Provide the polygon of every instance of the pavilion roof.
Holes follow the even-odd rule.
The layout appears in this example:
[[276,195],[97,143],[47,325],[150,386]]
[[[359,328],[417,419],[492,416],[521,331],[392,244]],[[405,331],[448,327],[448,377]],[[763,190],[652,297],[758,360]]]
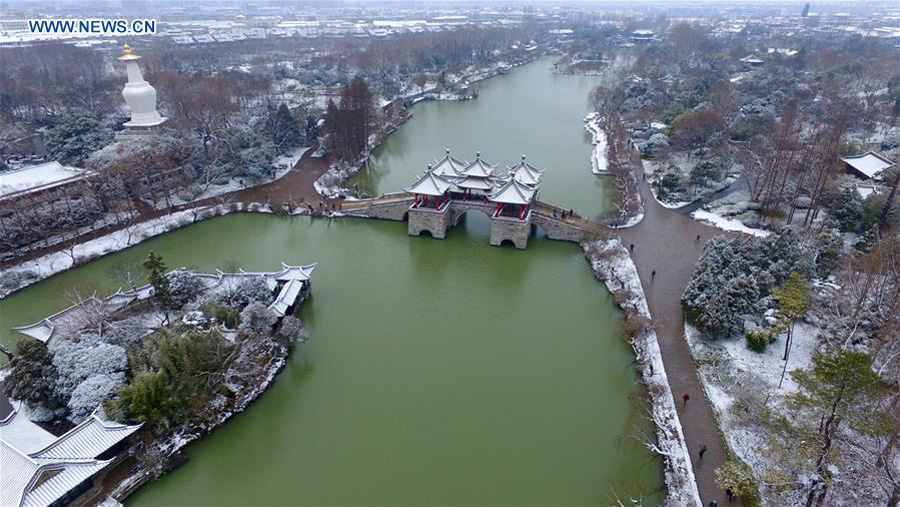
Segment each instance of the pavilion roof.
[[0,504],[24,507],[45,507],[56,502],[74,488],[106,467],[111,461],[96,460],[98,456],[137,430],[141,425],[129,426],[103,420],[94,412],[89,418],[61,436],[54,437],[15,410],[0,422],[0,468],[3,472],[0,482]]
[[436,175],[432,172],[426,172],[421,176],[411,185],[404,189],[406,192],[433,196],[441,196],[452,186],[452,182],[446,178]]
[[466,176],[456,181],[456,186],[462,189],[481,190],[490,190],[494,188],[494,185],[491,179],[470,176]]
[[468,162],[457,159],[451,156],[449,148],[447,149],[445,155],[431,166],[430,171],[439,176],[446,177],[454,177],[458,176],[461,170],[468,165]]
[[482,159],[480,152],[476,152],[476,159],[464,168],[459,175],[480,178],[490,178],[494,176],[493,172],[497,166],[496,164],[489,164]]
[[531,186],[535,186],[539,184],[543,175],[544,169],[539,169],[528,163],[522,155],[522,161],[508,169],[508,174],[521,183]]
[[510,178],[488,198],[490,201],[499,203],[525,205],[531,203],[534,198],[537,191],[536,189],[523,184],[519,182],[514,178]]

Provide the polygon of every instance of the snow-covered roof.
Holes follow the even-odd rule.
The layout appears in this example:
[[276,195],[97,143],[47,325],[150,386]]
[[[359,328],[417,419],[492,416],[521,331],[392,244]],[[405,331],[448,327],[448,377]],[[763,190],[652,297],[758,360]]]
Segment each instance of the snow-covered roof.
[[42,449],[30,454],[31,458],[49,460],[87,459],[95,458],[121,441],[139,429],[140,425],[131,426],[102,420],[95,412],[87,419]]
[[0,506],[45,507],[57,501],[74,488],[107,466],[111,461],[100,461],[95,458],[139,429],[140,425],[130,426],[104,421],[95,413],[85,421],[58,438],[51,435],[15,410],[0,423]]
[[515,204],[522,205],[529,204],[533,199],[536,193],[536,189],[520,183],[515,178],[510,178],[507,182],[493,193],[489,198],[490,201],[505,204]]
[[476,159],[460,171],[460,174],[464,176],[470,176],[478,178],[489,178],[494,176],[493,172],[497,165],[495,164],[489,164],[482,159],[480,152],[476,152]]
[[0,173],[0,199],[17,194],[22,194],[50,188],[83,178],[88,172],[83,169],[69,166],[63,166],[59,162],[53,161],[12,171]]
[[432,164],[430,171],[439,176],[446,177],[455,177],[459,175],[459,173],[468,163],[451,156],[449,147],[444,156],[439,160]]
[[840,159],[855,170],[869,178],[880,179],[876,177],[878,173],[894,165],[893,161],[871,151],[869,151],[863,155],[843,157]]
[[28,419],[28,418],[20,414],[17,406],[4,420],[0,421],[0,437],[10,445],[26,454],[38,451],[46,447],[55,441],[56,437]]
[[470,176],[465,176],[456,182],[456,186],[461,189],[480,190],[491,190],[494,186],[490,178],[482,178]]
[[278,315],[282,317],[286,315],[290,308],[295,302],[302,290],[304,282],[297,279],[291,279],[286,282],[273,302],[268,308]]
[[425,195],[436,196],[441,196],[452,186],[452,181],[436,175],[432,172],[426,172],[415,181],[410,187],[403,188],[406,192]]
[[509,169],[509,175],[511,176],[520,183],[530,186],[535,186],[539,184],[543,175],[544,169],[539,169],[528,163],[524,154],[522,156],[522,160],[516,165],[510,168]]

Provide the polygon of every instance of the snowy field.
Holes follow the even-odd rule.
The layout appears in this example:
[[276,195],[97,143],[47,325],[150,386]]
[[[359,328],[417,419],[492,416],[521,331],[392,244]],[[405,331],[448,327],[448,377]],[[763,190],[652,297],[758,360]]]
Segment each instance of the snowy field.
[[592,172],[597,175],[608,174],[608,148],[607,137],[600,124],[601,120],[595,113],[591,113],[585,119],[585,129],[592,135],[592,143],[594,147],[592,151],[591,158]]
[[759,237],[765,237],[769,235],[769,231],[749,227],[737,220],[723,217],[705,210],[697,210],[692,213],[692,217],[696,220],[707,223],[715,227],[728,231],[734,231],[748,234]]
[[[689,324],[685,324],[685,336],[693,356],[698,364],[698,372],[728,446],[739,458],[753,469],[755,476],[759,477],[763,475],[768,457],[762,454],[769,441],[769,430],[752,414],[744,408],[751,399],[762,402],[769,408],[777,411],[783,407],[784,396],[797,391],[797,386],[790,374],[791,370],[808,368],[817,343],[818,328],[799,321],[795,326],[793,341],[788,362],[783,361],[784,349],[784,337],[778,340],[760,354],[749,349],[744,338],[735,338],[714,340],[702,337],[699,331]],[[775,498],[769,498],[772,505],[795,505],[803,501],[798,495],[786,492]],[[763,500],[767,491],[763,488]]]
[[[272,163],[277,169],[272,179],[252,184],[241,184],[247,181],[247,178],[235,177],[231,177],[227,183],[223,185],[209,184],[202,193],[189,200],[182,199],[176,195],[168,199],[172,206],[177,206],[191,202],[219,196],[265,184],[267,184],[282,178],[290,172],[310,147],[297,147],[286,154],[278,157]],[[167,202],[163,199],[153,205],[157,209],[163,209],[169,206]]]

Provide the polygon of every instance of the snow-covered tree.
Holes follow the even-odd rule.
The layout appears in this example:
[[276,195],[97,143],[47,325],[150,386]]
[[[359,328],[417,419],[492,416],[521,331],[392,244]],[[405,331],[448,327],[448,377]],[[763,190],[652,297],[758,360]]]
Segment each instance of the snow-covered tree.
[[[775,416],[769,421],[772,437],[766,452],[767,481],[778,484],[795,483],[803,486],[806,492],[806,505],[824,505],[830,487],[838,477],[851,482],[861,479],[851,474],[870,472],[841,466],[849,460],[856,460],[860,452],[867,452],[861,444],[865,439],[888,435],[896,430],[885,402],[887,392],[872,367],[872,359],[866,354],[846,349],[813,354],[811,369],[790,372],[799,388],[797,392],[788,396],[786,404],[789,413]],[[860,491],[854,499],[858,505],[874,505],[879,491]],[[892,462],[886,466],[896,467]]]
[[124,348],[103,342],[99,342],[93,345],[83,342],[60,339],[51,341],[51,350],[53,354],[53,363],[58,373],[55,390],[60,399],[68,399],[79,384],[95,375],[110,375],[121,374],[125,372],[128,364],[128,359]]
[[262,303],[258,302],[252,302],[241,313],[241,323],[238,330],[240,335],[249,338],[262,338],[270,335],[273,327],[277,320],[277,316]]
[[174,309],[181,308],[195,298],[199,294],[202,289],[199,281],[194,273],[186,269],[183,268],[172,271],[166,275],[168,282],[172,305]]
[[267,306],[274,300],[275,294],[268,286],[262,277],[255,277],[242,281],[238,284],[220,294],[218,299],[221,304],[240,312],[250,304],[254,302],[258,302]]
[[310,335],[300,320],[294,316],[288,315],[283,318],[278,333],[279,337],[283,338],[288,343],[295,341],[306,342]]
[[65,163],[81,164],[89,157],[91,153],[109,144],[112,140],[112,135],[92,114],[84,110],[72,109],[60,117],[46,132],[44,138],[45,145],[50,156]]
[[87,378],[74,389],[68,403],[70,419],[77,424],[86,418],[99,406],[101,402],[112,397],[116,390],[124,383],[125,377],[124,373],[115,373],[111,374],[97,374]]
[[26,339],[17,343],[15,359],[11,364],[8,373],[3,382],[4,392],[9,398],[23,401],[29,404],[36,405],[54,401],[55,387],[58,377],[57,370],[53,363],[53,357],[44,344],[35,340]]

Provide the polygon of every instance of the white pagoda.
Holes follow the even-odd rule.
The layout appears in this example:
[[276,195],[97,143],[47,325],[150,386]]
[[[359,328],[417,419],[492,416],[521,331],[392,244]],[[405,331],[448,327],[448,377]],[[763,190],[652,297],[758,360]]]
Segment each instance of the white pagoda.
[[137,62],[142,58],[133,53],[129,45],[125,44],[123,48],[123,54],[117,60],[124,62],[126,66],[128,81],[123,90],[122,94],[131,112],[131,120],[124,124],[129,130],[136,131],[146,130],[163,124],[167,120],[160,115],[156,108],[156,90],[147,82],[143,79],[142,74]]

